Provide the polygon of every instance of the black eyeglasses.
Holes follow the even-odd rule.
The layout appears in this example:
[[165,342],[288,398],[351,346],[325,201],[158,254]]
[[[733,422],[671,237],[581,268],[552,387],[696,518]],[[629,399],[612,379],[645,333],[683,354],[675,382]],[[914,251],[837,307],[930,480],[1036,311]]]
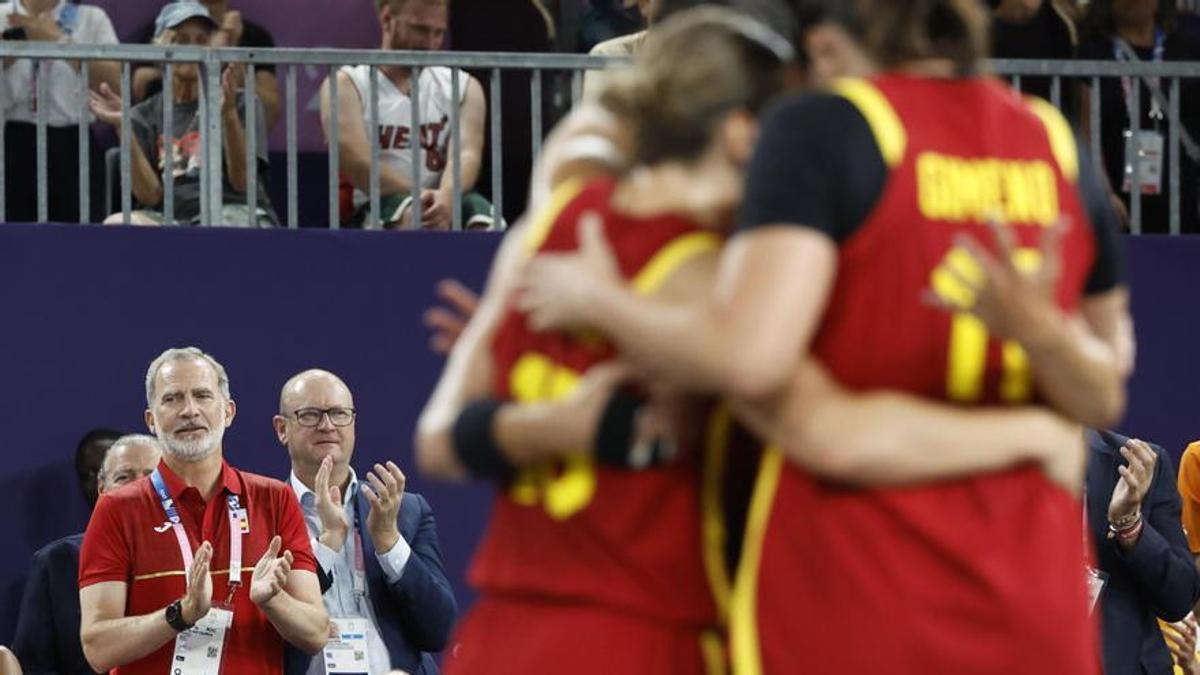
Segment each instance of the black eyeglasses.
[[321,422],[323,417],[328,415],[331,423],[337,427],[347,427],[355,421],[356,411],[352,408],[335,407],[326,409],[312,408],[305,408],[294,411],[291,415],[302,427],[317,427]]

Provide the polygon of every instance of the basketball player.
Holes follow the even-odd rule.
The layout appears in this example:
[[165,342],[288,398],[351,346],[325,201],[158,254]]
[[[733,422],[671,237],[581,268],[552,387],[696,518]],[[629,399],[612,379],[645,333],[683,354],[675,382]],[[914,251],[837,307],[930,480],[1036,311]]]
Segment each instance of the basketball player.
[[[496,444],[527,451],[553,444],[549,438],[492,438],[493,425],[520,431],[514,420],[553,408],[557,400],[607,389],[593,398],[604,404],[615,382],[597,382],[615,352],[605,341],[571,333],[534,334],[502,295],[490,291],[455,353],[419,424],[418,458],[424,469],[455,476],[463,471],[501,479],[488,532],[476,557],[470,577],[483,596],[461,627],[447,673],[705,673],[721,667],[724,657],[715,592],[706,569],[700,490],[704,460],[700,453],[632,472],[629,452],[634,421],[619,409],[637,402],[602,405],[594,416],[609,418],[593,436],[585,424],[559,418],[556,445],[596,446],[599,452],[577,452],[550,460],[506,459]],[[491,287],[509,285],[500,275],[512,275],[511,263],[542,250],[573,250],[578,219],[595,209],[608,216],[607,233],[616,243],[621,271],[646,294],[667,298],[685,281],[698,255],[719,249],[720,235],[741,195],[742,170],[751,153],[757,114],[779,89],[781,65],[792,57],[792,43],[763,25],[729,9],[705,8],[676,16],[650,36],[636,68],[618,77],[603,96],[604,105],[631,122],[637,165],[620,179],[593,178],[566,162],[553,168],[549,193],[536,217],[499,256]],[[504,401],[526,405],[504,410]],[[678,187],[696,186],[684,196]]]
[[[681,307],[639,298],[614,274],[602,238],[588,234],[579,254],[551,256],[528,267],[520,302],[535,328],[590,325],[614,340],[623,357],[675,385],[731,395],[759,414],[786,414],[808,352],[851,392],[893,390],[962,405],[1044,403],[1077,420],[1102,427],[1120,416],[1133,355],[1131,322],[1116,260],[1115,225],[1093,171],[1061,116],[1043,103],[1024,101],[994,81],[978,77],[986,18],[970,0],[865,0],[807,3],[859,40],[886,72],[874,79],[839,82],[835,93],[790,101],[768,118],[750,174],[741,231],[723,251],[715,292],[699,306]],[[764,463],[751,512],[747,546],[733,601],[734,658],[738,672],[882,672],[1081,673],[1095,671],[1084,586],[1081,506],[1065,481],[1033,466],[898,489],[852,490],[772,454]],[[837,435],[825,436],[816,454],[839,454]],[[866,418],[849,420],[860,436],[870,429]],[[929,452],[919,445],[905,450],[906,457]],[[988,225],[999,214],[1012,225]]]
[[[487,104],[478,80],[459,70],[458,101],[453,99],[452,69],[441,67],[421,68],[418,80],[419,132],[411,130],[414,68],[387,65],[377,69],[376,93],[378,104],[377,130],[370,131],[370,65],[342,67],[338,72],[338,144],[341,179],[341,214],[343,226],[362,227],[369,215],[371,132],[378,135],[380,146],[380,216],[385,227],[412,227],[412,199],[422,199],[422,228],[444,230],[451,227],[454,161],[449,152],[452,108],[459,107],[463,224],[468,229],[492,229],[491,204],[472,189],[480,172]],[[381,50],[441,50],[446,31],[449,0],[377,0],[382,33]],[[327,81],[321,91],[321,116],[327,139],[335,138],[330,130],[330,89]],[[412,189],[412,143],[421,144],[417,153],[421,166],[421,186]]]

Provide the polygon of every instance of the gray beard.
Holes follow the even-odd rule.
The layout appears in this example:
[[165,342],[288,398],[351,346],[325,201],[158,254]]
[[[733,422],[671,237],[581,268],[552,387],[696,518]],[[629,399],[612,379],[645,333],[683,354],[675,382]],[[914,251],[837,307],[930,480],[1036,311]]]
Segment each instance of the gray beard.
[[223,438],[224,426],[215,431],[210,431],[200,438],[193,440],[179,440],[169,437],[161,430],[156,434],[166,451],[178,460],[189,463],[197,462],[204,459],[219,447]]

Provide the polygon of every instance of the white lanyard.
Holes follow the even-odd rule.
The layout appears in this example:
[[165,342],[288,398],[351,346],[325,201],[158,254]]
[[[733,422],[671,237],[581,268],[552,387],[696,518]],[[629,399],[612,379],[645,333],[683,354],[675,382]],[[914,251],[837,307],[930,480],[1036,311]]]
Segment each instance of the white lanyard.
[[[229,590],[226,604],[230,603],[241,582],[242,566],[242,520],[244,512],[240,507],[240,501],[237,495],[231,494],[226,497],[230,536]],[[155,469],[151,476],[152,483],[159,498],[167,518],[171,525],[177,540],[184,566],[185,583],[190,583],[190,573],[194,560],[194,554],[177,510],[159,470]]]
[[[1140,62],[1136,53],[1130,45],[1121,38],[1114,38],[1114,55],[1117,61],[1132,63]],[[1134,122],[1135,115],[1140,115],[1140,111],[1133,110],[1133,78],[1127,77],[1121,77],[1121,83],[1131,126]],[[1165,59],[1165,34],[1161,29],[1156,31],[1152,62],[1159,63]],[[1152,94],[1150,116],[1156,123],[1162,120],[1165,116],[1157,97]],[[1158,78],[1146,78],[1157,86]]]

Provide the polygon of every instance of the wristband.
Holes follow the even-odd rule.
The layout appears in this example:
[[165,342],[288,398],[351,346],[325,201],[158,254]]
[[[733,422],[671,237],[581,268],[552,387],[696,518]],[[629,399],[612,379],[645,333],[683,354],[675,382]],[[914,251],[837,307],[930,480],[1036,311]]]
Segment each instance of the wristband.
[[629,468],[636,416],[644,401],[628,392],[617,390],[612,394],[600,418],[593,444],[593,454],[599,464],[617,468]]
[[1132,514],[1115,520],[1110,520],[1110,527],[1116,530],[1122,530],[1131,527],[1141,519],[1140,509]]
[[1126,530],[1119,532],[1117,532],[1115,536],[1119,543],[1131,543],[1137,540],[1143,529],[1143,521],[1139,520],[1134,526]]
[[494,417],[504,403],[490,398],[483,398],[475,401],[467,405],[458,416],[453,427],[452,434],[454,450],[459,461],[473,476],[481,478],[506,478],[514,472],[514,468],[496,443],[492,431]]

